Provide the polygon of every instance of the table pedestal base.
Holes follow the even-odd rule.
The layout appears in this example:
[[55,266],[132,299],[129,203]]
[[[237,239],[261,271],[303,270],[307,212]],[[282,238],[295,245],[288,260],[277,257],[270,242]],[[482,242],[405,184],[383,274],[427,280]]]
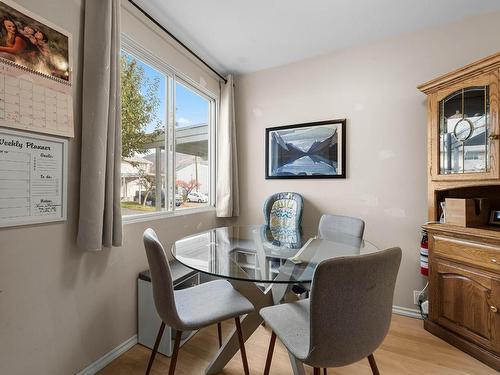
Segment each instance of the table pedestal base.
[[[255,331],[263,321],[259,313],[261,308],[273,305],[283,297],[287,288],[280,284],[275,284],[276,288],[272,286],[263,291],[254,283],[246,281],[229,280],[235,289],[248,299],[255,306],[255,312],[244,316],[241,321],[241,326],[244,340],[246,341]],[[239,348],[238,336],[234,328],[230,334],[216,354],[214,359],[205,370],[205,374],[209,375],[219,373],[237,352]],[[305,375],[303,364],[299,361],[289,352],[292,369],[294,375]],[[248,354],[252,351],[247,349]],[[262,363],[263,369],[265,364]]]

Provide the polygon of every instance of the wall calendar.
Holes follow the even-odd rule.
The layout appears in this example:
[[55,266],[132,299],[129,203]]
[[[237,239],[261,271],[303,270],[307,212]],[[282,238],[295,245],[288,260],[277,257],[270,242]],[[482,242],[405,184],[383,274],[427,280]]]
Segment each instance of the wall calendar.
[[[10,0],[0,0],[0,227],[59,221],[66,220],[67,168],[67,140],[59,137],[74,137],[72,90],[72,39],[69,33]],[[50,134],[55,136],[42,135],[38,133]]]
[[74,132],[71,75],[72,38],[70,34],[57,26],[25,9],[10,0],[1,0],[0,7],[1,30],[0,37],[0,126],[8,127],[69,137],[74,137]]

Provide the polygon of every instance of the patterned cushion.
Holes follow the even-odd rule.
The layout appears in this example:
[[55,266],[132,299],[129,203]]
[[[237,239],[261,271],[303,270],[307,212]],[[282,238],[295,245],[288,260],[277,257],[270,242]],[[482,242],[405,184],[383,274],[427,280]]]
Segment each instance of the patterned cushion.
[[276,227],[274,228],[270,228],[272,236],[274,241],[280,243],[281,247],[296,248],[300,242],[300,232],[291,230],[285,227]]
[[297,222],[297,201],[290,199],[282,199],[274,202],[271,209],[270,216],[270,227],[273,228],[282,227],[288,227],[295,231]]
[[284,242],[294,243],[297,242],[297,202],[291,199],[282,199],[274,202],[271,209],[270,216],[270,228],[274,238]]
[[300,194],[292,192],[283,192],[274,194],[267,199],[264,205],[264,213],[266,221],[266,224],[269,228],[275,240],[283,243],[287,243],[293,246],[300,243],[300,236],[302,215],[303,203],[303,199]]

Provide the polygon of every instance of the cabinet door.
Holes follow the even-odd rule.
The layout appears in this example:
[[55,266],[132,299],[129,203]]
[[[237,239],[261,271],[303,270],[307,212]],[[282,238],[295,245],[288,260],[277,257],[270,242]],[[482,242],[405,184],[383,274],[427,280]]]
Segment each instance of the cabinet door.
[[430,133],[431,153],[431,176],[434,181],[478,180],[489,179],[496,179],[500,177],[498,159],[499,154],[498,135],[498,71],[461,82],[432,94],[429,98],[429,113],[431,125]]
[[500,280],[489,275],[465,266],[436,258],[431,262],[431,272],[430,319],[435,322],[491,351],[500,352],[500,310],[500,286]]

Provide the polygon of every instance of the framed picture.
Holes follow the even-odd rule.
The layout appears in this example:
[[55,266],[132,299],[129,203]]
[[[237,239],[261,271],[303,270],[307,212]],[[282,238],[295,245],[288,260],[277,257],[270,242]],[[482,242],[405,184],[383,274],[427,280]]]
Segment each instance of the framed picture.
[[266,179],[293,179],[316,178],[346,178],[346,119],[341,119],[275,127],[266,129]]
[[70,34],[57,26],[8,0],[1,0],[0,5],[0,59],[27,70],[68,83],[70,82],[71,64],[70,58],[71,54],[71,41]]
[[492,225],[500,226],[500,210],[492,210],[490,213],[490,217],[489,224]]

